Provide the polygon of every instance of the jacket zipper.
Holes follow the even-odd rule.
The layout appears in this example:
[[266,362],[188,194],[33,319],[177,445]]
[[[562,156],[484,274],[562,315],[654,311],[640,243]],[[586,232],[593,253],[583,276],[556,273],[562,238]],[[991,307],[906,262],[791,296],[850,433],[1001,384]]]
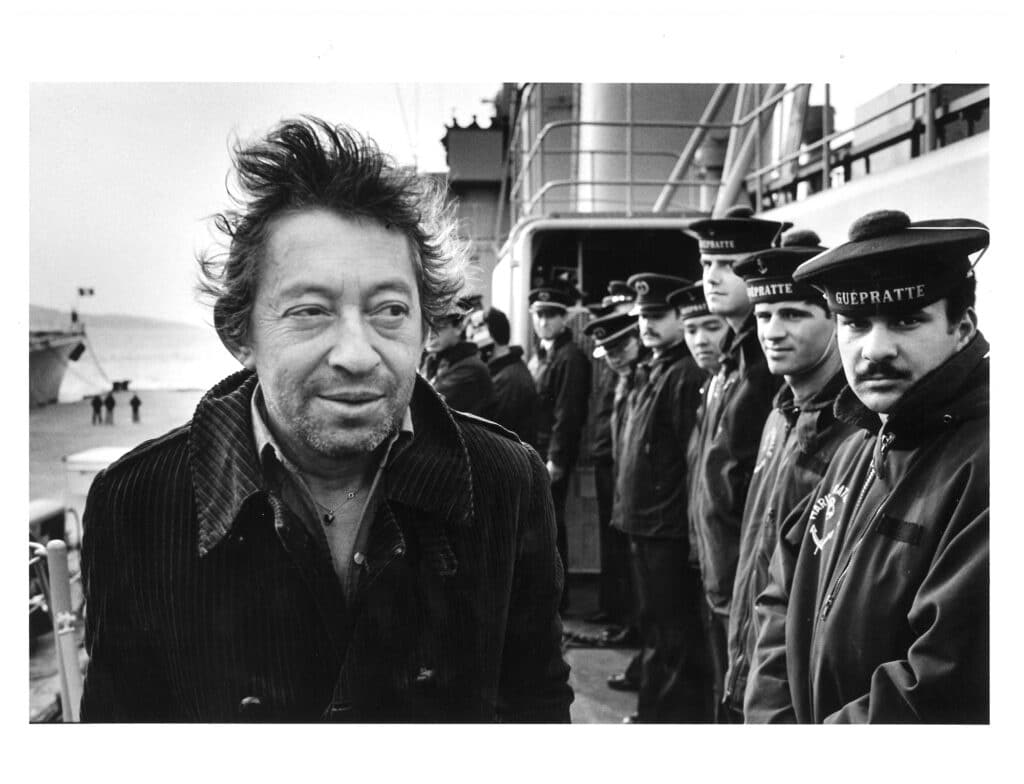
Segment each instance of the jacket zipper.
[[[871,528],[871,523],[884,502],[884,498],[870,517],[850,551],[844,566],[825,599],[820,615],[820,620],[825,620],[830,612],[839,590],[844,582],[853,559],[867,533]],[[868,491],[878,473],[876,466],[876,458],[880,465],[895,436],[891,433],[883,433],[879,437],[879,447],[869,467],[869,473],[856,506],[849,517],[850,521],[856,519],[857,514],[866,497]]]

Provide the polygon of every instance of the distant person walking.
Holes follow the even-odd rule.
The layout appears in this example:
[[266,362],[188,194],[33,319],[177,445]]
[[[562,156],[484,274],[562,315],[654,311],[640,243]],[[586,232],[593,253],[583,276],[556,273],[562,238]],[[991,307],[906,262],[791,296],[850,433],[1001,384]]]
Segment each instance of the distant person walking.
[[112,392],[109,392],[104,399],[103,404],[106,410],[106,424],[113,425],[113,413],[116,402]]
[[132,421],[136,423],[140,422],[139,410],[142,403],[137,394],[134,394],[129,403],[132,410]]
[[102,416],[103,400],[99,395],[95,395],[91,400],[92,414],[92,425],[102,424]]

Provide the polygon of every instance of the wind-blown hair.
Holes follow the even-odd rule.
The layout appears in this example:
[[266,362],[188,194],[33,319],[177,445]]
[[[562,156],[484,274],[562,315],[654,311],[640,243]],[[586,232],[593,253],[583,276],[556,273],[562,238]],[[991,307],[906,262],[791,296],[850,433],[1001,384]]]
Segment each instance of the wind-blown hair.
[[283,121],[265,137],[251,144],[235,143],[231,154],[239,195],[227,189],[237,207],[212,216],[215,229],[227,239],[227,252],[202,252],[196,257],[200,268],[197,288],[201,296],[213,302],[215,328],[228,347],[242,344],[246,339],[261,265],[275,218],[307,209],[327,209],[341,216],[372,220],[403,232],[408,238],[425,323],[430,327],[447,312],[464,283],[466,259],[465,244],[458,236],[454,204],[448,201],[444,183],[396,165],[392,158],[382,153],[374,141],[345,126],[333,126],[316,117]]

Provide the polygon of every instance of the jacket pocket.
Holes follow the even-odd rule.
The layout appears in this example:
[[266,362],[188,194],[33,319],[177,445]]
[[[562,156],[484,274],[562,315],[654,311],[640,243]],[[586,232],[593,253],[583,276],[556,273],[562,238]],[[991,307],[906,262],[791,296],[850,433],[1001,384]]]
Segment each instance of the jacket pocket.
[[874,531],[888,538],[915,546],[919,544],[923,536],[924,529],[922,525],[901,520],[884,514],[874,526]]

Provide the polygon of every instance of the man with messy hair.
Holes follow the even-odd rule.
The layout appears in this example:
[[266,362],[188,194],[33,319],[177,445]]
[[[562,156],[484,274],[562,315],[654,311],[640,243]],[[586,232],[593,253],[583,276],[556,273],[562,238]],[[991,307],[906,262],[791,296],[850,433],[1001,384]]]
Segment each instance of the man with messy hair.
[[189,423],[134,450],[96,477],[86,506],[83,563],[90,662],[80,714],[85,721],[305,721],[392,722],[567,721],[572,694],[560,649],[561,627],[557,607],[563,584],[546,470],[535,453],[502,428],[450,409],[415,371],[427,332],[449,309],[464,280],[452,209],[432,181],[396,166],[371,140],[310,117],[284,122],[253,144],[236,146],[237,206],[214,219],[229,241],[226,254],[201,256],[201,290],[213,300],[214,322],[221,340],[244,368],[207,391]]

